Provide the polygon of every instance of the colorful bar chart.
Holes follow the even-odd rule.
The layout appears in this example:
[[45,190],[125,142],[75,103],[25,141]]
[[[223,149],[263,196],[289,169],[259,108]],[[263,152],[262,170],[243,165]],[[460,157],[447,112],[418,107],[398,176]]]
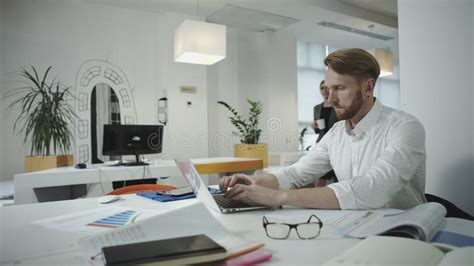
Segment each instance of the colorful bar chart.
[[127,210],[98,220],[88,224],[86,225],[90,226],[94,226],[103,227],[114,228],[123,226],[133,222],[138,215],[138,212],[130,210]]

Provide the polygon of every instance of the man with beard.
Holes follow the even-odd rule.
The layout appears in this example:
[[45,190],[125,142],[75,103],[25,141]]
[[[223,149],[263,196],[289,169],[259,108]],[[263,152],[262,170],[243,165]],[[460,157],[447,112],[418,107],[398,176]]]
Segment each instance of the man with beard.
[[[374,96],[374,88],[381,70],[375,58],[363,49],[346,49],[331,53],[323,60],[327,68],[324,84],[330,88],[329,99],[339,120],[309,154],[303,157],[296,163],[267,174],[251,176],[237,174],[222,178],[219,185],[229,198],[270,206],[290,205],[299,207],[329,209],[361,209],[390,208],[407,209],[427,201],[424,197],[426,160],[424,128],[416,118],[406,113],[382,105]],[[323,187],[306,187],[332,169],[340,181]]]

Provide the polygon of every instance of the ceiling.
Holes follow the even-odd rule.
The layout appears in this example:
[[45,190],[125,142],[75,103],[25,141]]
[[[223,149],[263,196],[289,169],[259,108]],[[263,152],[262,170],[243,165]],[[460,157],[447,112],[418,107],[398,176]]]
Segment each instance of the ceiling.
[[[184,14],[205,19],[228,4],[295,19],[298,21],[282,29],[294,34],[298,40],[322,43],[338,48],[353,47],[389,47],[394,48],[394,44],[398,42],[397,17],[397,0],[82,0],[91,3],[113,6],[147,12],[167,13],[167,12]],[[355,29],[372,32],[379,34],[396,38],[391,41],[372,40],[366,36],[321,26],[316,23],[327,21],[351,27]],[[369,25],[374,25],[374,29],[369,29]]]
[[339,0],[342,2],[348,4],[353,5],[369,10],[390,16],[396,18],[398,17],[397,0]]

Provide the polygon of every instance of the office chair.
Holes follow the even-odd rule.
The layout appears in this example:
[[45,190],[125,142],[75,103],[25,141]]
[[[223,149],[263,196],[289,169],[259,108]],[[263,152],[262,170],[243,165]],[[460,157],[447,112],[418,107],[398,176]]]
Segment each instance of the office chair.
[[176,187],[168,185],[156,184],[139,184],[137,185],[133,185],[120,188],[116,189],[111,192],[110,192],[106,195],[115,195],[134,194],[144,192],[161,191],[165,191],[169,190],[176,189]]
[[451,202],[438,196],[433,195],[431,194],[425,193],[425,196],[428,202],[435,202],[439,203],[445,207],[447,211],[446,217],[460,218],[472,221],[474,221],[474,217],[468,213],[464,211]]

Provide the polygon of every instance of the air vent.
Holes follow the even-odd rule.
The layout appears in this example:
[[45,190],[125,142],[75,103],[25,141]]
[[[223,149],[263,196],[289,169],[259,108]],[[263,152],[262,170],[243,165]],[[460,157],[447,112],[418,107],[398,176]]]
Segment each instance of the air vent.
[[293,18],[260,11],[227,4],[222,8],[207,17],[206,20],[208,22],[226,25],[232,27],[249,30],[260,31],[264,31],[268,30],[275,31],[283,28],[299,21],[298,19]]
[[344,31],[345,31],[361,35],[386,41],[394,39],[394,37],[386,36],[358,29],[338,24],[330,22],[324,21],[320,21],[322,22],[316,23],[319,25]]

